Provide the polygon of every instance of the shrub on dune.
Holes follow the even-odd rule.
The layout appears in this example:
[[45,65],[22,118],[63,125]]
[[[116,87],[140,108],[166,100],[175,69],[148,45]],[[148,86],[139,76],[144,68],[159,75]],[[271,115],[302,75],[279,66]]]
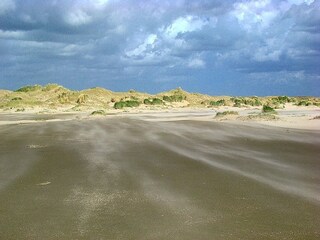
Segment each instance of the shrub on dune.
[[140,104],[140,102],[133,100],[128,100],[126,101],[120,101],[115,103],[114,106],[115,109],[121,109],[127,107],[138,107]]
[[144,99],[144,104],[149,105],[162,105],[163,103],[164,102],[160,99],[158,98],[154,98],[152,99]]
[[263,105],[262,112],[265,113],[276,113],[276,111],[274,110],[275,109],[267,105]]
[[163,96],[163,100],[167,102],[183,102],[181,101],[185,100],[186,97],[185,97],[181,95],[174,95],[170,96]]
[[301,106],[308,106],[312,104],[308,101],[301,101],[296,105]]
[[216,101],[211,101],[210,104],[212,106],[221,106],[225,105],[225,100],[223,99]]

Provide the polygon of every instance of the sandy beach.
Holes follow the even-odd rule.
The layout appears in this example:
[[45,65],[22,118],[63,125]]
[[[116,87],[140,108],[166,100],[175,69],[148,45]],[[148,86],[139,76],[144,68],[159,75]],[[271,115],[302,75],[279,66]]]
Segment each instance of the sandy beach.
[[[237,120],[232,117],[216,118],[216,112],[229,109],[184,109],[169,111],[145,111],[117,112],[104,116],[92,116],[87,113],[44,114],[24,113],[0,113],[0,135],[3,136],[0,145],[0,232],[3,239],[318,239],[320,235],[319,229],[320,215],[320,161],[320,137],[319,120],[312,119],[319,114],[318,109],[302,109],[278,112],[279,119],[274,121],[259,121]],[[247,116],[252,109],[244,109],[238,117]]]
[[[105,115],[92,116],[90,111],[77,112],[57,110],[46,113],[47,112],[41,112],[41,109],[35,109],[21,113],[4,111],[0,113],[0,125],[17,124],[24,124],[42,122],[66,121],[75,120],[90,120],[100,118],[120,118],[125,117],[141,119],[148,121],[172,121],[187,120],[225,122],[229,122],[234,124],[247,125],[258,124],[286,128],[306,129],[313,130],[320,130],[320,107],[298,107],[288,103],[284,109],[277,109],[277,111],[274,119],[267,118],[258,115],[261,114],[261,109],[252,107],[250,108],[241,108],[225,106],[217,108],[205,109],[207,108],[190,108],[186,107],[182,108],[159,109],[155,110],[138,108],[128,109],[125,111],[112,109],[107,111]],[[237,112],[237,115],[227,115],[217,119],[217,113],[226,112],[230,111]],[[254,118],[250,118],[250,116],[257,116]]]

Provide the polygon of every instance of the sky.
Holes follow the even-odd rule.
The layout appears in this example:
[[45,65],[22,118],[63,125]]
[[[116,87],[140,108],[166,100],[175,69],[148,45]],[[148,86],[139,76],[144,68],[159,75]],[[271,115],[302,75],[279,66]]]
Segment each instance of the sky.
[[0,88],[12,90],[26,85],[56,83],[75,90],[96,87],[102,87],[115,91],[126,91],[130,89],[152,93],[160,92],[179,87],[191,92],[197,92],[215,95],[265,95],[320,96],[320,0],[194,0],[21,0],[0,0]]

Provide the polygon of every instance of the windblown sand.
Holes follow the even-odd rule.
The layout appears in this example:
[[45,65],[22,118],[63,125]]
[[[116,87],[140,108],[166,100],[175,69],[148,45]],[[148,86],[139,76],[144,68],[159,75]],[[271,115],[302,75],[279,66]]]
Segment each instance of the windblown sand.
[[73,115],[58,117],[59,121],[53,116],[41,121],[30,114],[27,120],[21,117],[1,115],[0,136],[0,239],[193,239],[320,239],[320,132],[316,125],[310,130],[262,125],[258,122],[222,121],[214,119],[215,111],[204,112],[186,112],[153,114],[143,113],[91,118]]

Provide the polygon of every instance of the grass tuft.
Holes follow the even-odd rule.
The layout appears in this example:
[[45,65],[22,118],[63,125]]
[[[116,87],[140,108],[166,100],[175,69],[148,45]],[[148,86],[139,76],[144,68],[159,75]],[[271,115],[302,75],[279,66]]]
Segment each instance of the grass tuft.
[[225,100],[223,99],[216,101],[210,101],[210,105],[213,106],[224,106],[225,104]]
[[221,117],[231,115],[238,115],[240,114],[236,111],[225,111],[223,112],[218,112],[216,115],[216,117]]
[[15,97],[10,100],[14,101],[21,101],[23,99],[20,97]]
[[93,115],[106,115],[106,112],[103,110],[97,110],[95,111],[94,111],[90,114]]
[[267,105],[263,105],[262,112],[265,113],[270,113],[275,114],[276,113],[275,109]]
[[181,95],[173,95],[169,96],[163,96],[163,100],[167,102],[181,102],[186,99],[186,97]]

